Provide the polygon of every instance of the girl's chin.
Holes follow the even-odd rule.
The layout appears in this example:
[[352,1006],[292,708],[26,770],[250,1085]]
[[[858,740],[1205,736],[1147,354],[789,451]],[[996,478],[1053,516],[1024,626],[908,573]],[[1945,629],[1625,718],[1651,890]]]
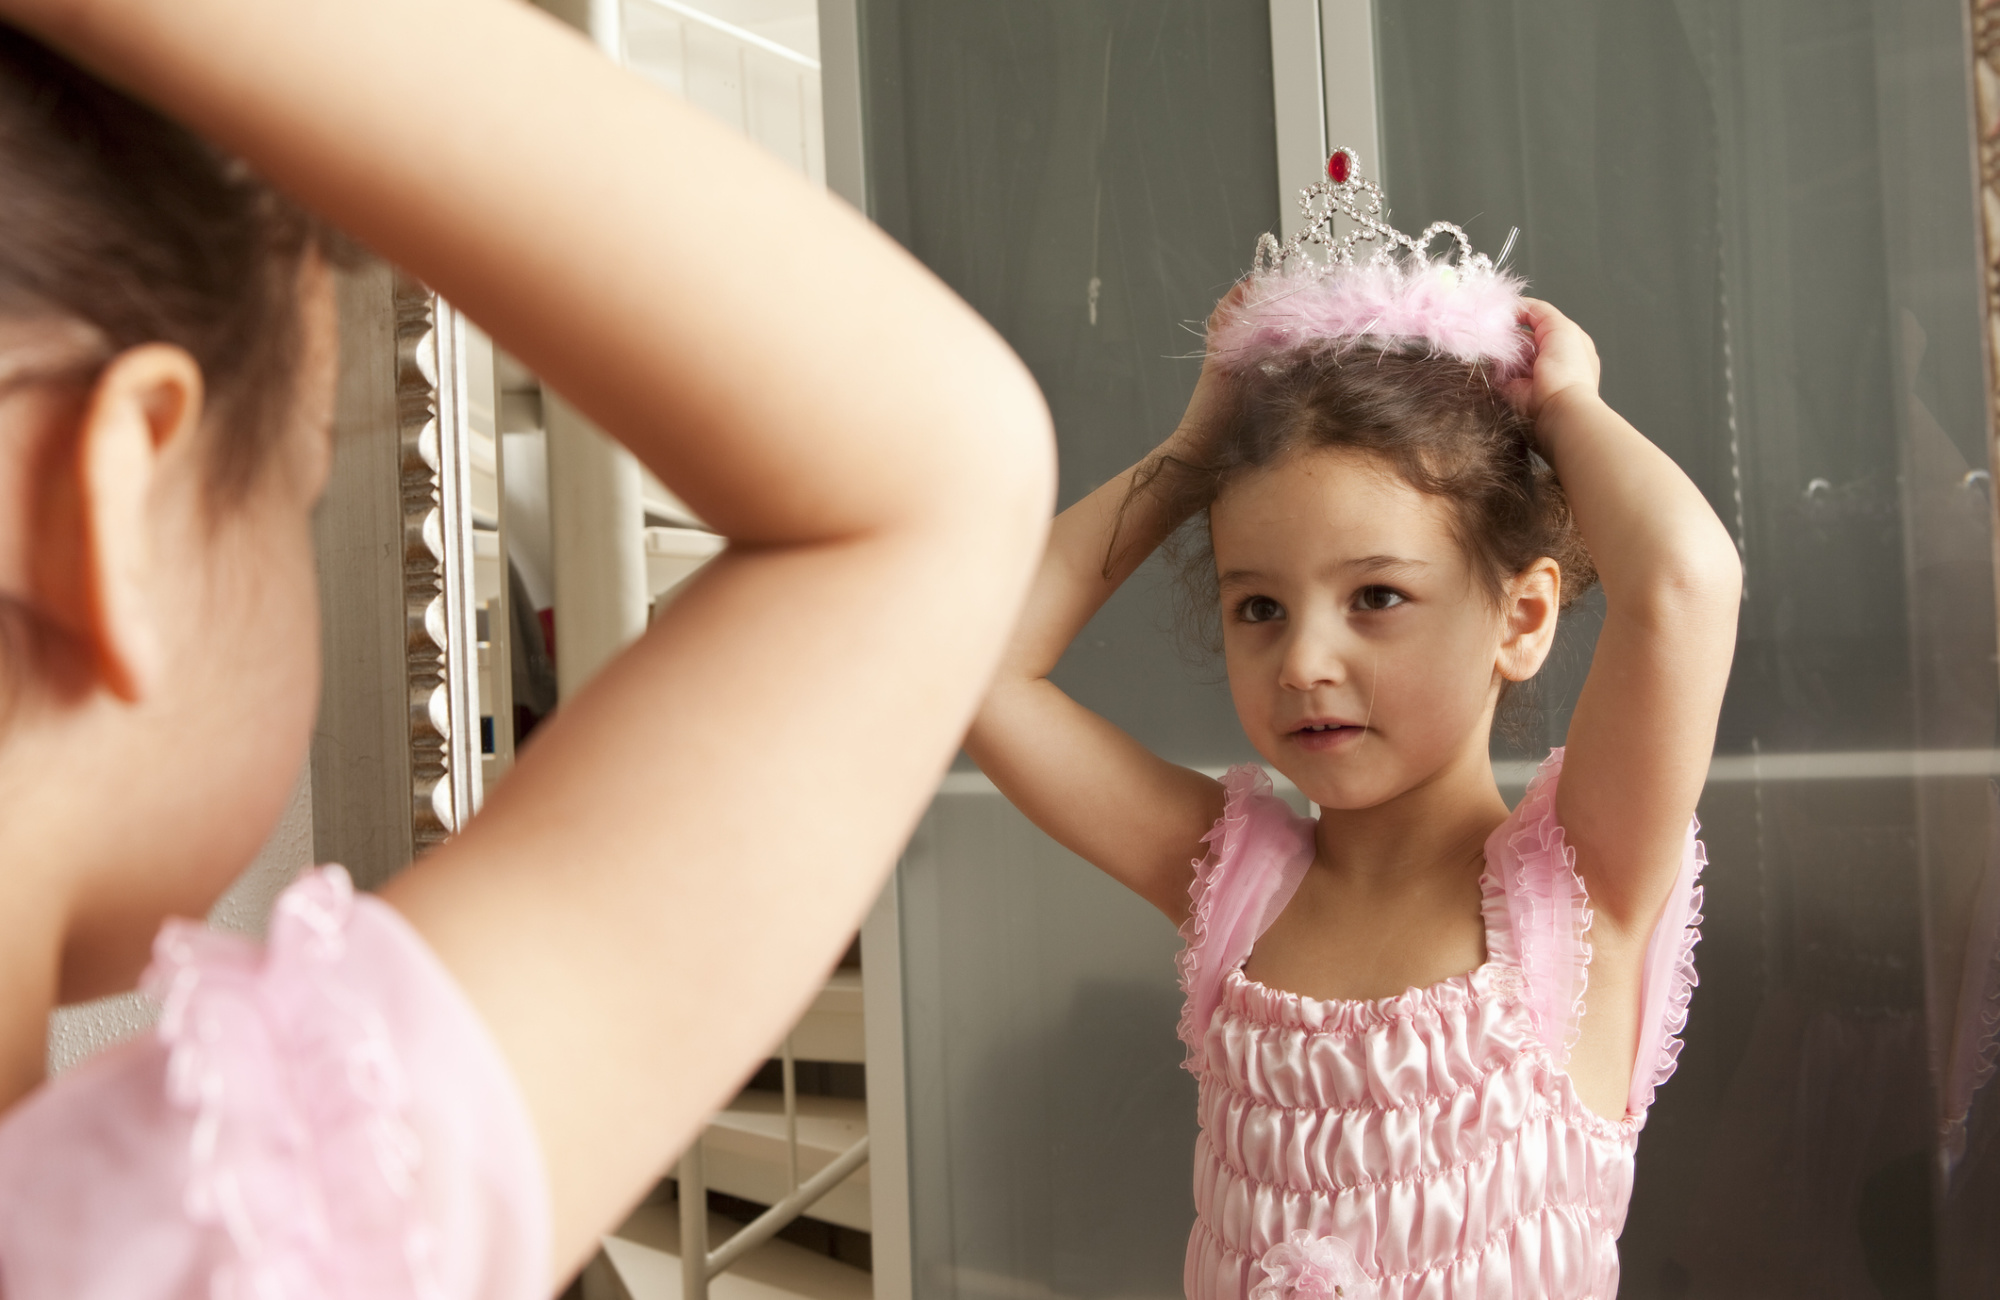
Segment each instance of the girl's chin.
[[1391,801],[1423,781],[1424,765],[1411,763],[1411,756],[1382,741],[1380,734],[1357,728],[1354,735],[1311,745],[1296,743],[1291,733],[1279,737],[1268,759],[1317,809],[1336,811],[1362,811]]

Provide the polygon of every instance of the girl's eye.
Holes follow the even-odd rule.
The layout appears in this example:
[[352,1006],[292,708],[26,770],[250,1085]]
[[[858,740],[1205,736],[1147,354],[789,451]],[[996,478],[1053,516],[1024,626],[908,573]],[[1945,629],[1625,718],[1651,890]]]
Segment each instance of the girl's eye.
[[1245,623],[1259,623],[1283,617],[1284,609],[1278,602],[1268,596],[1251,596],[1240,604],[1238,611],[1239,616]]
[[1401,593],[1391,588],[1378,585],[1371,585],[1360,590],[1355,597],[1355,604],[1358,609],[1369,611],[1386,610],[1406,602],[1407,598]]

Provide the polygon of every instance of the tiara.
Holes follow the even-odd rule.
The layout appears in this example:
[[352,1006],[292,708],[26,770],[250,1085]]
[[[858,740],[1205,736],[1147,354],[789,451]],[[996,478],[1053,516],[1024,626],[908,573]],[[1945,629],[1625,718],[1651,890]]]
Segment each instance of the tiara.
[[[1532,361],[1532,340],[1519,326],[1523,280],[1497,268],[1493,259],[1475,251],[1461,226],[1435,221],[1414,238],[1386,222],[1382,188],[1361,174],[1358,153],[1345,147],[1330,155],[1324,178],[1300,192],[1304,227],[1282,244],[1272,234],[1261,235],[1245,292],[1221,311],[1209,334],[1208,350],[1233,368],[1246,368],[1285,353],[1327,347],[1420,348],[1489,367],[1502,378],[1525,372]],[[1442,235],[1451,239],[1444,258],[1433,258],[1429,251]],[[1336,235],[1335,216],[1348,217],[1352,228]],[[1357,251],[1365,244],[1377,245],[1363,261]]]

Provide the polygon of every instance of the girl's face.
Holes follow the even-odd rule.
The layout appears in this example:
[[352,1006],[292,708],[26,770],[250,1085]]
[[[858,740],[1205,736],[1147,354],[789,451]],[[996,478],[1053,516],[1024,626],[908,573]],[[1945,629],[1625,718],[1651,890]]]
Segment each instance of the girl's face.
[[1505,656],[1507,620],[1487,595],[1451,530],[1450,503],[1415,490],[1378,458],[1346,448],[1299,451],[1231,483],[1210,510],[1229,684],[1240,720],[1257,751],[1322,807],[1346,810],[1374,807],[1437,776],[1472,752],[1484,759]]

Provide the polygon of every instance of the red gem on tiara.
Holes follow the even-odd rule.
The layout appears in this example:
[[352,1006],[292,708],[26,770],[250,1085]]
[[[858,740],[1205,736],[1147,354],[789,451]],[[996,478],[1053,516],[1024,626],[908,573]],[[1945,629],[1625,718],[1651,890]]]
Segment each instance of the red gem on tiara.
[[1336,184],[1345,184],[1349,178],[1351,166],[1350,158],[1346,152],[1340,151],[1331,156],[1326,167],[1327,175]]

